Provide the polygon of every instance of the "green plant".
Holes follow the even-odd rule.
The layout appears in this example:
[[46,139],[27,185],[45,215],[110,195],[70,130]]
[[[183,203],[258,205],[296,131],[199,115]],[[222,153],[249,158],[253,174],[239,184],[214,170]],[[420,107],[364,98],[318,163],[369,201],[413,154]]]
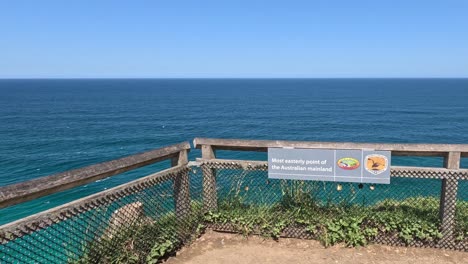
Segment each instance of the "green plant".
[[317,197],[313,196],[316,194],[319,187],[319,183],[315,182],[297,181],[291,181],[281,180],[281,191],[282,197],[280,201],[280,205],[284,208],[305,207],[315,207],[317,204]]
[[160,243],[156,243],[152,248],[149,254],[146,259],[147,263],[149,264],[153,264],[157,263],[160,259],[170,252],[172,252],[175,248],[176,247],[175,242],[171,239],[167,239],[164,242]]
[[279,222],[273,223],[268,222],[263,224],[261,227],[261,234],[267,237],[270,237],[274,239],[274,240],[278,240],[280,237],[281,233],[283,230],[287,225],[287,221],[285,220],[280,220]]
[[[233,230],[246,236],[256,234],[277,240],[287,228],[301,229],[311,234],[326,246],[342,243],[349,247],[366,245],[378,236],[397,238],[408,244],[417,241],[421,243],[435,242],[442,237],[439,228],[439,197],[413,197],[402,200],[388,199],[374,204],[356,203],[354,190],[350,188],[348,193],[339,194],[342,199],[319,199],[316,195],[322,184],[297,181],[290,182],[282,181],[280,187],[281,199],[271,203],[260,202],[247,196],[247,190],[244,185],[246,174],[240,175],[218,205],[218,210],[202,213],[202,204],[192,202],[192,214],[182,221],[172,213],[160,217],[155,221],[142,221],[134,223],[131,227],[119,231],[114,237],[99,237],[91,243],[84,245],[85,253],[77,263],[97,262],[102,263],[156,263],[167,256],[204,231],[206,223],[220,225],[227,225]],[[464,243],[468,237],[468,202],[458,201],[456,205],[455,239]],[[75,252],[70,258],[76,258]]]
[[192,203],[191,208],[191,213],[181,222],[172,212],[160,217],[156,221],[149,219],[137,222],[130,226],[124,227],[112,236],[100,236],[93,241],[84,245],[84,254],[76,261],[69,260],[74,263],[141,263],[145,262],[152,263],[156,263],[173,252],[183,244],[198,236],[205,229],[202,223],[201,204],[197,203]]
[[[367,244],[369,240],[376,236],[378,232],[377,228],[363,225],[364,217],[345,217],[343,218],[326,221],[323,225],[319,226],[320,234],[319,239],[323,242],[325,246],[330,246],[339,243],[344,242],[347,246],[351,247],[358,246],[363,246]],[[317,228],[317,226],[312,226],[307,229],[309,230],[313,230]]]
[[[222,201],[218,211],[205,214],[205,220],[210,223],[224,224],[231,225],[236,231],[245,235],[256,234],[278,239],[284,229],[288,227],[303,228],[321,241],[326,246],[343,243],[347,246],[365,246],[377,236],[396,236],[406,243],[410,243],[415,240],[423,242],[435,241],[441,238],[441,234],[439,230],[438,209],[435,197],[414,197],[403,200],[386,200],[374,205],[368,206],[353,204],[320,204],[311,197],[307,198],[304,192],[295,192],[296,195],[282,195],[287,200],[281,200],[277,203],[269,205],[258,205],[229,200]],[[464,239],[467,230],[462,226],[467,223],[462,223],[457,227],[461,229],[457,233],[458,239]],[[462,207],[463,212],[457,214],[457,218],[466,217],[467,211]],[[464,204],[459,203],[457,208]]]

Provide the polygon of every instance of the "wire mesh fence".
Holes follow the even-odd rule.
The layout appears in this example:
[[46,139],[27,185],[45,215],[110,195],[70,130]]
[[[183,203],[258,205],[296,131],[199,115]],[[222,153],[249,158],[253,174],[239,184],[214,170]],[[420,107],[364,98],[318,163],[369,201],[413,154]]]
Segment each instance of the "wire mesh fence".
[[[343,242],[350,246],[363,245],[372,242],[405,246],[438,247],[468,251],[467,221],[468,207],[466,174],[445,174],[441,171],[435,172],[430,169],[392,169],[392,178],[390,185],[289,180],[269,179],[267,162],[255,162],[251,163],[215,160],[203,162],[202,167],[206,178],[216,174],[216,187],[205,185],[205,192],[216,190],[217,200],[211,200],[205,219],[210,227],[216,230],[262,235],[275,238],[283,237],[308,238],[318,239],[327,245]],[[451,235],[444,234],[440,219],[440,204],[442,180],[449,178],[458,181],[458,197],[448,197],[456,206],[455,219],[446,223],[453,224]]]
[[[202,161],[198,166],[178,166],[38,214],[4,226],[0,232],[0,263],[156,263],[196,237],[207,227],[220,231],[238,232],[245,235],[256,234],[276,239],[283,237],[318,239],[327,246],[342,242],[349,246],[364,245],[371,242],[405,246],[437,247],[468,251],[468,176],[466,171],[457,172],[424,168],[392,168],[391,184],[386,185],[269,179],[267,162],[224,161],[215,159]],[[455,188],[451,196],[445,197],[446,210],[453,210],[450,221],[441,221],[441,194],[442,182],[448,179],[455,180],[447,186]]]
[[[107,191],[37,215],[9,225],[1,230],[0,263],[154,263],[192,239],[197,233],[202,221],[201,180],[200,174],[193,173],[186,165],[164,171]],[[185,201],[179,197],[188,197]]]
[[465,251],[468,251],[468,181],[466,178],[463,180],[459,180],[458,185],[458,193],[456,203],[456,210],[455,214],[456,218],[454,225],[455,225],[454,232],[454,237],[456,241],[464,241],[463,247]]

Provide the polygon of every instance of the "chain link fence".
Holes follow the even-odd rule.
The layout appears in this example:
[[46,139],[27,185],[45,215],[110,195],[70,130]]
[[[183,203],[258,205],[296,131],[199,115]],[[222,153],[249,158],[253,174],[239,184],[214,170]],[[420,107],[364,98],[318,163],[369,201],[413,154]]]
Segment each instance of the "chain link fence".
[[202,181],[201,174],[193,173],[189,167],[182,166],[149,176],[124,185],[33,216],[8,225],[0,231],[0,263],[155,263],[197,236],[202,222]]
[[[205,219],[210,227],[219,231],[238,232],[246,235],[255,234],[276,238],[285,237],[317,239],[323,242],[326,246],[341,242],[345,243],[349,246],[364,245],[371,242],[400,246],[437,247],[468,251],[468,188],[466,172],[454,173],[441,170],[427,169],[394,168],[391,172],[391,184],[365,184],[269,179],[267,162],[245,162],[213,160],[203,162],[202,166],[205,177],[212,178],[204,181],[215,185],[205,187],[205,196],[208,203]],[[458,196],[447,197],[454,205],[454,218],[444,222],[448,226],[444,229],[440,220],[440,209],[442,181],[447,178],[458,181],[458,191]],[[450,230],[449,234],[444,233],[446,229]]]
[[[384,185],[269,179],[267,162],[222,161],[224,160],[205,160],[194,166],[181,165],[41,213],[4,226],[0,232],[0,263],[155,263],[168,256],[195,238],[207,227],[215,230],[240,233],[245,235],[256,234],[272,238],[289,237],[320,240],[327,246],[342,242],[349,246],[364,245],[368,243],[379,243],[402,246],[436,247],[468,251],[468,176],[465,170],[456,172],[446,170],[428,169],[392,168],[391,184]],[[453,218],[441,222],[441,185],[445,179],[450,179],[454,196],[445,197],[445,208]]]

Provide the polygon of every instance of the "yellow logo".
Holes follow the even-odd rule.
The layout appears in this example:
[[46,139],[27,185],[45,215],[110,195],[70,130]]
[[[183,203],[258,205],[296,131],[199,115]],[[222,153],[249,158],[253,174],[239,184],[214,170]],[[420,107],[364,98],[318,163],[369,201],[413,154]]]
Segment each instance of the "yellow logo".
[[375,175],[377,175],[387,170],[389,166],[387,157],[382,155],[376,154],[370,154],[372,155],[367,155],[365,159],[366,164],[365,169],[369,172]]

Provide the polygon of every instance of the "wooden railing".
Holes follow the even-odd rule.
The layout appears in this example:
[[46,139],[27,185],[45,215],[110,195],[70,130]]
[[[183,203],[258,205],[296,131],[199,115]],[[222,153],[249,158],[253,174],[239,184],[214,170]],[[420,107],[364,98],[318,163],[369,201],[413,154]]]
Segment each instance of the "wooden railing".
[[68,171],[49,176],[42,177],[32,180],[16,184],[5,186],[0,188],[0,208],[6,207],[32,200],[41,197],[83,185],[104,178],[108,177],[151,164],[161,161],[171,159],[171,166],[188,164],[188,153],[190,149],[189,141],[181,143],[133,155],[118,159],[97,164],[78,169]]
[[[216,150],[223,150],[248,151],[256,151],[265,152],[270,148],[276,147],[287,148],[334,149],[359,149],[382,150],[391,151],[391,156],[404,156],[443,157],[445,170],[455,171],[453,170],[466,172],[468,170],[460,170],[461,157],[468,157],[468,144],[394,144],[372,143],[325,142],[293,141],[271,140],[251,140],[229,139],[195,138],[193,142],[195,148],[201,149],[203,160],[216,159]],[[446,239],[451,239],[456,208],[456,202],[458,191],[458,179],[449,177],[441,179],[440,209],[439,207],[442,232]],[[216,185],[216,172],[213,170],[204,172],[204,182],[210,183],[206,186]],[[205,200],[216,200],[216,190],[208,189],[204,190]],[[441,172],[441,168],[432,168],[432,172]],[[431,168],[418,168],[424,170]],[[209,204],[216,204],[213,201]]]
[[[194,146],[202,151],[202,160],[216,160],[216,150],[259,151],[265,152],[271,147],[296,148],[331,149],[350,149],[383,150],[391,151],[392,156],[420,156],[425,157],[432,156],[444,158],[444,168],[416,168],[423,177],[432,174],[444,175],[436,178],[441,179],[440,214],[442,233],[445,239],[451,239],[455,215],[459,181],[468,179],[468,170],[460,168],[461,157],[468,157],[468,144],[397,144],[363,143],[308,142],[302,141],[245,140],[228,139],[194,138]],[[90,166],[3,187],[0,187],[0,208],[6,207],[69,189],[147,165],[164,160],[171,160],[171,166],[179,166],[188,167],[188,154],[191,145],[187,142],[186,142]],[[177,217],[185,217],[190,204],[189,187],[190,182],[188,173],[181,173],[174,180],[174,199]],[[203,199],[205,205],[217,205],[216,180],[216,169],[203,169]],[[393,171],[407,171],[403,168],[391,167]],[[217,208],[206,208],[211,210]]]
[[330,149],[361,149],[384,150],[391,151],[393,156],[425,156],[448,157],[448,153],[458,153],[463,157],[468,157],[468,144],[399,144],[377,143],[360,143],[338,142],[321,142],[299,141],[267,140],[252,140],[230,139],[196,138],[193,140],[195,148],[202,149],[202,152],[209,156],[213,152],[217,150],[259,151],[260,152],[266,152],[270,147],[293,148]]

